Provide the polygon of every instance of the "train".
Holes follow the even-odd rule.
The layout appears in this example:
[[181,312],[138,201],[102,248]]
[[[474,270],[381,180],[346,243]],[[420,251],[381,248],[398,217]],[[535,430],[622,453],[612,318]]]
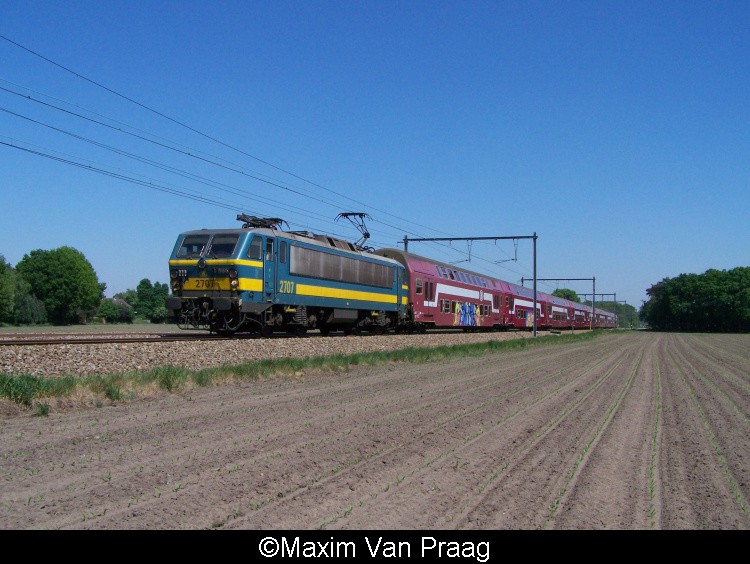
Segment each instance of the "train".
[[265,337],[280,333],[300,336],[313,329],[325,335],[335,331],[347,334],[420,333],[438,329],[460,329],[467,331],[531,330],[534,326],[541,330],[617,328],[617,316],[610,312],[537,291],[535,310],[533,291],[529,288],[395,248],[375,249],[324,234],[282,229],[283,220],[238,214],[237,219],[244,223],[240,228],[191,230],[179,234],[169,259],[170,293],[165,302],[170,318],[181,329],[199,329],[226,336],[238,333],[253,333]]

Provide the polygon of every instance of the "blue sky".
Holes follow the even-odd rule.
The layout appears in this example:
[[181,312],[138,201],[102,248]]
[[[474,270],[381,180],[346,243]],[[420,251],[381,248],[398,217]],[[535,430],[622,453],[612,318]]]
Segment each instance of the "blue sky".
[[[23,2],[0,0],[0,252],[12,266],[32,250],[72,246],[87,256],[110,296],[149,280],[168,281],[167,259],[179,232],[192,229],[238,227],[237,213],[285,218],[291,228],[325,232],[356,241],[360,234],[337,214],[352,211],[369,213],[370,246],[395,247],[408,238],[537,236],[537,273],[540,278],[596,278],[596,290],[640,308],[649,286],[669,276],[750,265],[750,2],[460,1]],[[532,244],[524,241],[411,243],[408,250],[517,283],[532,276]],[[564,287],[590,294],[590,281],[539,283],[542,292]]]

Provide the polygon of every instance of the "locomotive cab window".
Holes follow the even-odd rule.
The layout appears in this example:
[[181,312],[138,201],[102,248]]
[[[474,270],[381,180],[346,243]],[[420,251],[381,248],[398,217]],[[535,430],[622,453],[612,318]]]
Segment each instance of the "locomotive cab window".
[[262,241],[259,237],[254,237],[251,242],[248,248],[247,254],[247,258],[254,260],[262,260]]
[[266,241],[266,257],[265,255],[266,260],[273,260],[274,244],[274,239],[270,238],[269,237]]
[[283,264],[287,262],[287,242],[285,241],[281,241],[279,247],[279,262]]
[[185,236],[177,253],[176,258],[192,258],[200,256],[207,244],[210,236],[209,234],[201,234],[199,235],[189,235]]
[[240,235],[234,234],[221,235],[215,235],[212,240],[208,255],[210,258],[225,258],[233,256],[236,245]]

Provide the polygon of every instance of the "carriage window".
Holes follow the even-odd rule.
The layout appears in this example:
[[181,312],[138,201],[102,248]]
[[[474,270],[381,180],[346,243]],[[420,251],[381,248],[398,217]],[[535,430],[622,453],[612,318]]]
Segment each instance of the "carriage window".
[[254,237],[251,242],[250,246],[248,248],[247,256],[249,259],[258,260],[262,260],[262,241],[259,237]]
[[416,294],[420,296],[423,292],[423,280],[420,278],[416,278]]

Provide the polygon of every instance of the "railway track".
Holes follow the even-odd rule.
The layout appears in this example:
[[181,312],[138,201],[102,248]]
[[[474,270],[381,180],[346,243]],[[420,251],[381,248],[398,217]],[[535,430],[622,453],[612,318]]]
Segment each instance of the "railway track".
[[237,339],[250,338],[246,336],[225,337],[206,333],[198,335],[158,334],[131,336],[112,336],[92,335],[92,337],[59,335],[55,336],[47,335],[15,335],[11,337],[0,337],[0,346],[37,346],[60,345],[114,344],[123,343],[161,343],[185,341],[219,341],[233,338]]
[[[40,333],[10,334],[0,335],[0,347],[7,346],[34,346],[67,345],[117,344],[132,343],[160,343],[239,340],[256,339],[262,338],[258,333],[240,333],[230,336],[225,336],[204,332],[199,333],[151,333],[127,335],[122,333],[100,334],[93,333],[89,335],[78,333],[73,334],[55,333]],[[447,329],[431,332],[434,336],[465,333],[459,329]],[[280,332],[272,334],[272,339],[294,339],[299,337],[293,334]],[[336,333],[328,337],[346,337],[344,333]],[[305,333],[305,337],[318,335],[317,331]],[[371,335],[369,332],[361,335]]]

